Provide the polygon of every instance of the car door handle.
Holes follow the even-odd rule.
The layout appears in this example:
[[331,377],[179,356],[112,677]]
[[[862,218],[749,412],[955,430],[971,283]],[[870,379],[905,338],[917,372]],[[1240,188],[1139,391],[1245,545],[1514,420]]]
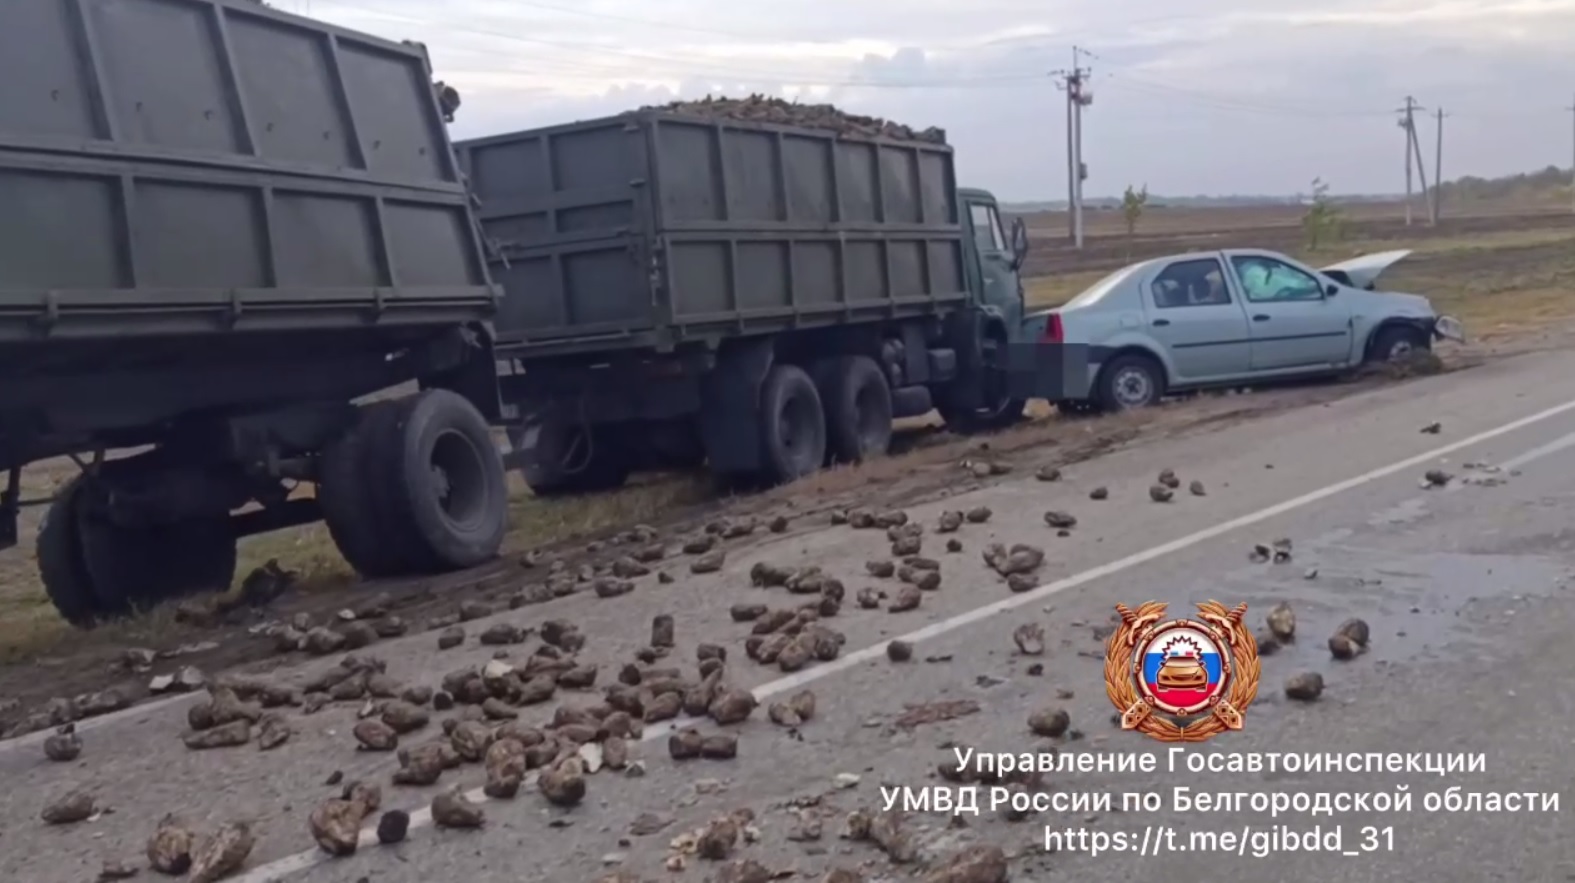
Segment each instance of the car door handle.
[[1261,322],[1265,322],[1270,320],[1271,318],[1268,314],[1254,314],[1252,318],[1254,321]]
[[1152,323],[1153,326],[1160,327],[1168,326],[1171,324],[1169,319],[1159,318],[1161,319],[1155,319]]

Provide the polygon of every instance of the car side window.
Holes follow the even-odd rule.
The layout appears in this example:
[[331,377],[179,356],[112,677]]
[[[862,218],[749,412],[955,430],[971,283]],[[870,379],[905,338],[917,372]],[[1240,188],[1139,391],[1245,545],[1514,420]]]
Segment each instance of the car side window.
[[969,206],[977,249],[982,253],[1004,253],[1007,249],[1007,244],[994,207],[986,203],[974,203]]
[[1277,259],[1260,256],[1239,256],[1231,259],[1248,301],[1256,302],[1303,301],[1322,300],[1323,288],[1318,279],[1306,272]]
[[1231,303],[1231,297],[1225,282],[1223,269],[1217,259],[1206,258],[1173,262],[1160,271],[1150,283],[1151,294],[1155,306],[1163,309],[1194,306],[1227,305]]

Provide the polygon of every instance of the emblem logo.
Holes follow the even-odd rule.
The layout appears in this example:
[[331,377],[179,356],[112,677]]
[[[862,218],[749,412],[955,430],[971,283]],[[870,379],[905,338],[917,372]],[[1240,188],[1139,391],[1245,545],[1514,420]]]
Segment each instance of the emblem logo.
[[1105,671],[1108,696],[1121,715],[1121,728],[1138,731],[1162,742],[1199,743],[1226,731],[1242,729],[1244,712],[1256,697],[1261,671],[1255,640],[1244,624],[1245,603],[1230,610],[1215,600],[1197,604],[1197,619],[1164,620],[1167,604],[1149,601],[1134,611],[1122,604],[1115,605],[1123,621],[1108,639]]

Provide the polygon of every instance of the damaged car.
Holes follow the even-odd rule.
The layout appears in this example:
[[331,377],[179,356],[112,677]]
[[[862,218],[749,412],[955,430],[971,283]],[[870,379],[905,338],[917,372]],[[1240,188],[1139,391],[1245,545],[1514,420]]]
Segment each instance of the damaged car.
[[1411,251],[1397,250],[1354,258],[1316,270],[1282,253],[1253,248],[1190,253],[1142,261],[1120,268],[1058,308],[1042,311],[1046,340],[1087,345],[1091,385],[1086,399],[1056,403],[1067,412],[1115,411],[1151,405],[1167,395],[1203,389],[1339,374],[1366,362],[1404,360],[1441,339],[1465,340],[1460,321],[1437,313],[1427,297],[1379,290],[1377,278]]

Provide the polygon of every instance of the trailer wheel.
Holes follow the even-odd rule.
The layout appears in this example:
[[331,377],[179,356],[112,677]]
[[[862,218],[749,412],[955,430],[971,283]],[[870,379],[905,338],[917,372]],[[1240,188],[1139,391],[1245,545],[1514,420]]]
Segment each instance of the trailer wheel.
[[487,421],[468,400],[450,390],[436,389],[416,395],[405,428],[402,480],[394,486],[408,510],[420,539],[444,570],[474,567],[496,557],[508,528],[507,479]]
[[61,488],[41,520],[35,543],[35,549],[41,581],[51,602],[63,619],[77,628],[90,628],[99,621],[98,602],[84,564],[78,514],[82,476],[76,476]]
[[364,578],[378,578],[396,575],[400,570],[398,559],[389,553],[391,547],[380,542],[379,521],[368,480],[367,460],[369,412],[390,406],[393,402],[382,401],[369,404],[358,412],[355,424],[343,435],[324,450],[319,465],[317,496],[330,535],[341,554],[354,570]]
[[227,516],[193,519],[163,524],[127,525],[111,520],[94,499],[102,492],[91,479],[84,485],[85,505],[78,515],[83,562],[102,617],[121,616],[159,603],[200,593],[227,591],[233,582],[237,563],[236,539]]
[[787,483],[815,472],[824,462],[827,440],[825,413],[814,383],[803,369],[793,365],[779,364],[772,367],[763,381],[758,412],[760,421],[765,477],[774,483]]
[[885,375],[873,360],[865,356],[852,356],[835,360],[825,368],[818,389],[826,412],[827,446],[831,461],[835,463],[856,463],[872,456],[884,455],[889,449],[893,433],[893,407],[891,390]]
[[[625,484],[632,470],[628,457],[601,428],[570,424],[553,416],[538,430],[544,435],[536,441],[530,454],[520,465],[520,472],[533,493],[538,497],[549,498],[614,489]],[[525,429],[512,426],[507,432],[511,448],[519,452],[526,445]]]

